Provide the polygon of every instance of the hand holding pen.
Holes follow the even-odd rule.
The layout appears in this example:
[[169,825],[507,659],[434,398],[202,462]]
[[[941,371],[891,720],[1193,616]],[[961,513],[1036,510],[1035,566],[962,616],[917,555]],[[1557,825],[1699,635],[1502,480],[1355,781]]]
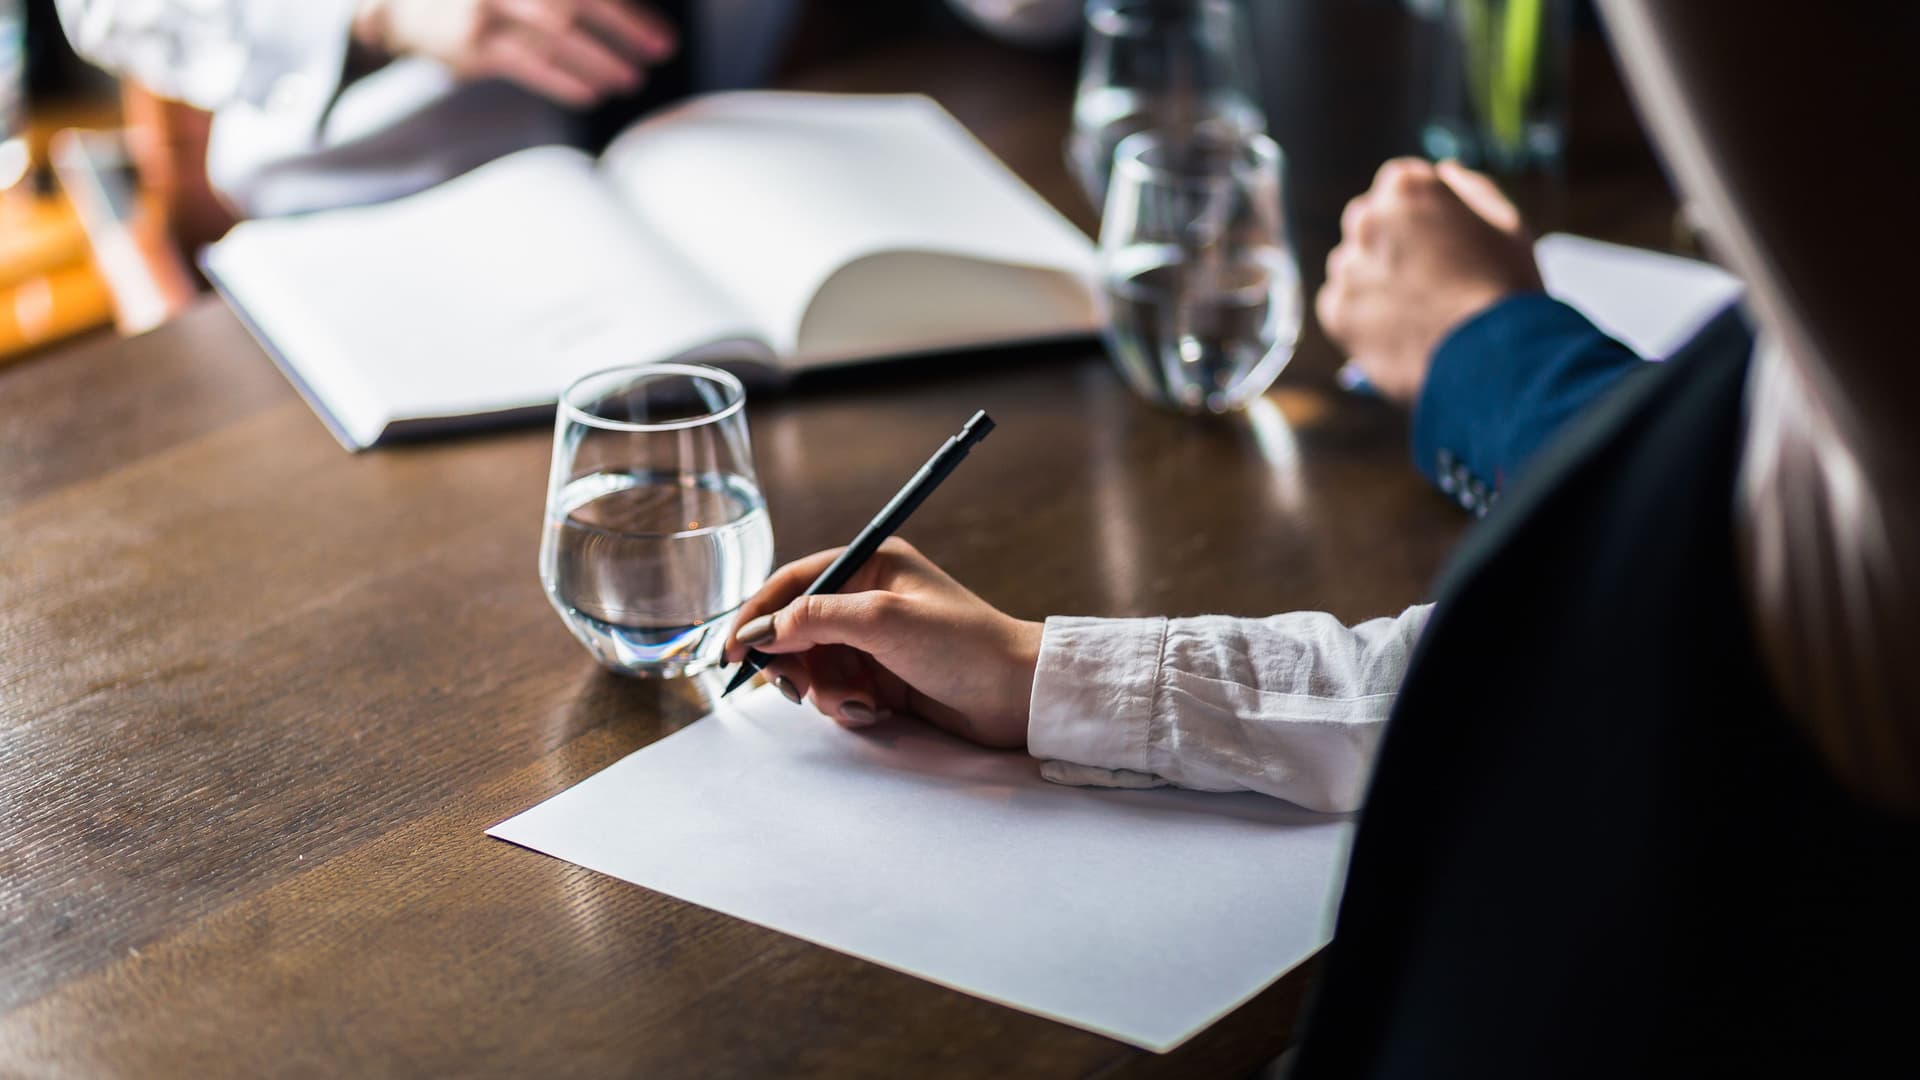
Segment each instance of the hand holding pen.
[[[806,588],[802,596],[838,593],[852,576],[958,466],[976,444],[985,439],[996,425],[982,409],[971,417],[956,436],[948,439],[906,484]],[[766,657],[751,648],[741,662],[741,667],[722,692],[722,698],[735,691],[763,667]]]
[[[1009,617],[970,592],[902,540],[892,539],[865,547],[872,553],[840,577],[835,591],[813,587],[861,545],[817,553],[780,568],[744,606],[726,654],[729,661],[746,660],[750,649],[761,656],[770,680],[792,700],[811,697],[817,707],[847,727],[865,727],[893,713],[912,715],[987,746],[1023,746],[1042,626]],[[887,521],[885,510],[870,528]]]

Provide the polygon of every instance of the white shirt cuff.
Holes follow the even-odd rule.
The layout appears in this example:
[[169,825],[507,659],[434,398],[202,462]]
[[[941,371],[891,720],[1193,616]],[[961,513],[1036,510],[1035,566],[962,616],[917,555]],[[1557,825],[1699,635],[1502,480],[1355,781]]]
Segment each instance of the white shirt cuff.
[[[1046,620],[1033,689],[1028,731],[1028,751],[1036,758],[1112,771],[1153,774],[1149,760],[1149,728],[1168,625],[1166,618],[1128,619],[1057,617]],[[1099,782],[1084,778],[1065,782]],[[1091,771],[1076,774],[1091,778]]]

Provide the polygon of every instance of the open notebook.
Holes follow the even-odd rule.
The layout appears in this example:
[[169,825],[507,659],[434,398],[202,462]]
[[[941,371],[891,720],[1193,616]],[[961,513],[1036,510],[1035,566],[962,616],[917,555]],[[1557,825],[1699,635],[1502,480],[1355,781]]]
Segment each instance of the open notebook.
[[241,224],[204,254],[208,275],[343,443],[358,450],[393,435],[430,432],[546,410],[573,377],[622,363],[675,359],[717,360],[773,373],[847,361],[1088,334],[1096,328],[1092,244],[929,98],[741,91],[696,99],[637,123],[596,159],[569,147],[540,147],[513,154],[425,192],[386,204]]

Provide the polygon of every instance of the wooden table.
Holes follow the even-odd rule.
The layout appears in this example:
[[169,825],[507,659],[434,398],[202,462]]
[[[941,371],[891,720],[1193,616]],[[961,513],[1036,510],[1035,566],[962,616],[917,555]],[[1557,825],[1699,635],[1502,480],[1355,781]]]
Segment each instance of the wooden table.
[[[1162,1058],[907,977],[484,837],[481,831],[701,715],[689,684],[624,681],[599,672],[546,605],[534,573],[550,432],[534,429],[348,456],[329,437],[224,308],[208,302],[156,334],[86,345],[0,374],[0,1075],[691,1075],[976,1076],[1241,1075],[1285,1046],[1312,967],[1286,978],[1176,1053]],[[972,408],[990,408],[1001,428],[912,523],[906,534],[990,600],[1018,614],[1256,613],[1322,607],[1350,620],[1395,612],[1418,599],[1465,520],[1409,468],[1400,414],[1328,389],[1336,355],[1311,331],[1278,388],[1248,416],[1203,423],[1156,413],[1132,399],[1091,345],[823,374],[751,405],[752,431],[782,559],[840,542]],[[1054,201],[1087,220],[1059,162],[1071,60],[1026,56],[977,41],[894,47],[796,82],[850,89],[930,88]],[[1300,109],[1269,102],[1291,154],[1304,266],[1317,272],[1340,201],[1364,184],[1374,154]],[[1641,152],[1569,199],[1601,234],[1644,239],[1672,210]],[[1336,92],[1378,77],[1325,62]],[[1359,49],[1373,39],[1291,24]]]

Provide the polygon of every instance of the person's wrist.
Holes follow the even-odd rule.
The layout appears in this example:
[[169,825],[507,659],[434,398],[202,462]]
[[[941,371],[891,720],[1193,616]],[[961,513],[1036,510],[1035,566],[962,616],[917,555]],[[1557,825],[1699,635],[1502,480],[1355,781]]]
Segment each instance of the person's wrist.
[[1511,297],[1527,290],[1505,282],[1484,281],[1463,287],[1445,308],[1446,316],[1439,321],[1424,353],[1425,360],[1430,363],[1431,357],[1457,330]]
[[1037,676],[1041,647],[1044,636],[1044,623],[1010,619],[1008,695],[1004,711],[1010,726],[1016,726],[1023,740],[1031,710],[1034,684]]
[[1493,307],[1509,296],[1522,291],[1522,287],[1510,281],[1488,279],[1468,284],[1458,295],[1453,306],[1453,315],[1436,339],[1436,345],[1460,324]]
[[1375,357],[1371,362],[1362,362],[1361,366],[1376,391],[1388,400],[1403,407],[1411,407],[1422,394],[1433,358],[1441,347],[1461,327],[1517,292],[1494,282],[1467,282],[1456,285],[1451,291],[1436,296],[1437,302],[1420,321],[1409,327],[1410,333],[1394,342],[1393,347],[1374,350],[1361,349],[1361,355]]

